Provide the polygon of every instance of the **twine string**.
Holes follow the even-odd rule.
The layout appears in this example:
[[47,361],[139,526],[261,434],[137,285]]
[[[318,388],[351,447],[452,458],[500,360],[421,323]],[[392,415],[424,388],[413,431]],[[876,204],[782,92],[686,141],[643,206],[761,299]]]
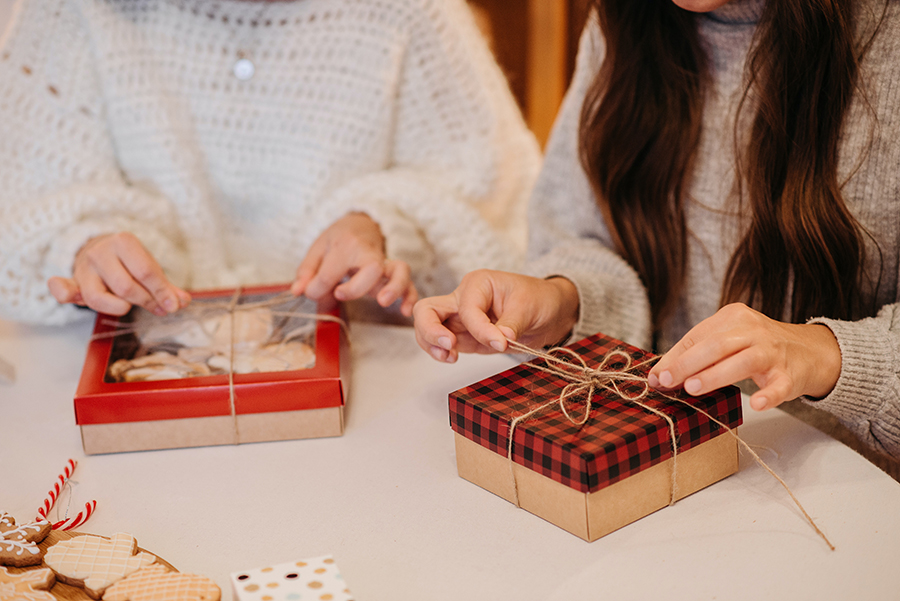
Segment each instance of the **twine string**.
[[[557,376],[568,382],[558,397],[531,410],[511,420],[507,452],[516,505],[520,507],[516,477],[513,468],[513,434],[518,424],[535,416],[545,409],[558,405],[568,420],[575,425],[583,425],[588,420],[593,397],[597,388],[602,388],[613,392],[621,398],[665,419],[668,423],[673,452],[669,506],[673,504],[677,496],[676,466],[677,448],[677,438],[674,421],[669,415],[644,403],[643,399],[650,393],[647,377],[632,372],[637,368],[653,362],[656,358],[634,364],[630,355],[619,349],[615,349],[607,353],[596,368],[590,368],[581,356],[566,347],[555,347],[545,351],[538,350],[508,339],[509,347],[515,351],[530,354],[545,361],[546,365],[531,364],[534,369]],[[805,519],[833,552],[836,548],[816,524],[784,480],[774,472],[748,444],[740,438],[734,430],[708,412],[682,399],[657,390],[656,393],[668,400],[679,403],[702,414],[729,433],[743,449],[750,453],[754,460],[782,485]],[[583,397],[584,410],[579,418],[573,418],[566,407],[567,400],[574,396]],[[628,395],[620,388],[619,383],[638,383],[642,389],[638,395]],[[618,358],[625,361],[623,369],[610,369],[610,365]],[[566,361],[558,355],[564,355],[578,360],[577,364]]]
[[[247,311],[279,305],[298,298],[288,291],[283,292],[265,300],[239,303],[243,291],[243,287],[237,287],[228,302],[216,301],[203,303],[203,313],[207,314],[219,310],[228,312],[230,327],[228,385],[229,407],[233,433],[233,444],[240,444],[240,435],[236,404],[234,360],[236,342],[235,338],[236,314],[242,311]],[[349,346],[350,342],[349,327],[346,321],[342,318],[326,314],[274,310],[271,314],[284,317],[325,321],[338,324]],[[139,333],[135,325],[109,320],[102,320],[101,324],[117,328],[112,331],[92,334],[91,341]]]
[[[514,503],[521,508],[514,468],[513,453],[515,429],[519,424],[554,406],[558,407],[569,422],[578,426],[584,425],[589,419],[592,400],[598,388],[605,389],[659,417],[667,423],[672,452],[672,462],[670,474],[670,492],[668,505],[674,504],[677,497],[677,462],[678,448],[675,422],[669,415],[643,402],[649,392],[647,380],[631,372],[648,362],[634,363],[630,355],[618,349],[608,352],[596,368],[590,368],[581,355],[565,347],[555,347],[545,353],[508,339],[509,346],[514,350],[534,355],[544,360],[546,365],[532,364],[535,369],[561,378],[569,382],[556,398],[512,419],[509,426],[507,455],[513,490]],[[641,384],[641,391],[635,395],[629,395],[618,386],[620,381]],[[581,399],[583,407],[578,418],[569,409],[570,399]],[[624,367],[615,370],[610,366],[619,359],[624,363]],[[578,363],[567,361],[557,355],[565,355]]]
[[233,444],[237,445],[240,444],[240,438],[239,427],[236,410],[234,379],[235,330],[235,309],[242,293],[242,287],[237,287],[227,307],[230,321],[230,339],[228,380],[229,386],[229,403],[233,427]]

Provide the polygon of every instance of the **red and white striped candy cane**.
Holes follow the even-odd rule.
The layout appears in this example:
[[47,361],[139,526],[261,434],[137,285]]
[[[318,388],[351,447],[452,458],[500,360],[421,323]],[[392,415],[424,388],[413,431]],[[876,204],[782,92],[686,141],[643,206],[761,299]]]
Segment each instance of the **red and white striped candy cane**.
[[[55,483],[48,493],[42,505],[38,510],[37,520],[49,520],[49,513],[55,504],[61,492],[69,480],[77,465],[75,460],[69,459],[62,474],[59,474]],[[53,529],[69,530],[78,526],[86,522],[96,507],[96,500],[85,503],[85,509],[72,518],[68,518],[57,522],[52,525]]]
[[53,529],[62,530],[70,530],[75,528],[86,522],[93,512],[96,506],[96,500],[94,500],[85,504],[85,509],[73,517],[53,524]]

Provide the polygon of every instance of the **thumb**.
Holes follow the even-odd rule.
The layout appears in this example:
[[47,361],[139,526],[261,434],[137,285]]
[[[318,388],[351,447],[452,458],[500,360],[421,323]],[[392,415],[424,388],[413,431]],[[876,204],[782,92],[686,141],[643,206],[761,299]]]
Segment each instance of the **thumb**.
[[509,302],[504,308],[505,310],[498,317],[495,325],[503,334],[508,340],[521,343],[528,346],[532,343],[529,342],[531,331],[531,325],[533,321],[533,316],[528,304],[520,304],[513,302]]
[[55,276],[50,278],[47,283],[49,291],[60,304],[73,303],[83,303],[79,287],[73,279]]
[[504,304],[502,312],[498,315],[495,324],[494,322],[495,331],[499,331],[505,339],[501,341],[494,339],[490,340],[490,345],[496,350],[506,353],[508,344],[507,340],[518,342],[521,336],[528,333],[528,325],[531,321],[528,312],[529,308],[527,304],[519,304],[513,301]]
[[495,325],[508,340],[517,342],[520,329],[522,329],[516,323],[511,320],[506,319],[502,319],[495,324]]

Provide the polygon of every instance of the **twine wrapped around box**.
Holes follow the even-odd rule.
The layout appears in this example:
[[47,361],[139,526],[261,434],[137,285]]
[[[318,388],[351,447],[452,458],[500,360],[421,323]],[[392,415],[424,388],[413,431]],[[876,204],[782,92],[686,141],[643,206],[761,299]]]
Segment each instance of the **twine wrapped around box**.
[[[668,424],[672,449],[672,461],[670,497],[669,506],[675,502],[677,492],[676,465],[678,442],[674,422],[671,417],[643,402],[651,390],[646,376],[634,373],[635,369],[643,367],[656,360],[655,358],[634,364],[631,356],[622,350],[614,349],[605,354],[596,368],[589,367],[581,355],[565,347],[555,347],[545,351],[534,349],[509,339],[509,347],[515,351],[532,355],[544,361],[544,365],[534,361],[530,366],[535,369],[560,378],[569,383],[562,388],[558,397],[537,406],[511,420],[509,428],[507,456],[513,487],[515,503],[519,507],[518,490],[513,462],[514,429],[521,423],[538,416],[550,407],[557,406],[570,423],[581,426],[589,420],[594,396],[597,389],[608,390],[624,401],[663,418]],[[782,485],[812,528],[825,542],[831,550],[835,550],[834,546],[819,528],[788,486],[733,429],[703,409],[675,396],[656,390],[657,394],[669,401],[682,404],[702,414],[722,428],[767,471]],[[640,384],[641,392],[635,396],[625,393],[620,386],[623,381]],[[574,416],[566,405],[575,399],[580,399],[583,409],[580,417]],[[620,369],[611,368],[617,359],[621,359],[625,366]],[[575,359],[577,363],[566,361],[563,357]]]
[[[234,359],[236,354],[236,344],[235,333],[237,329],[235,321],[237,313],[278,306],[297,298],[289,292],[283,292],[263,301],[240,303],[244,288],[238,287],[227,302],[203,302],[203,309],[198,312],[194,306],[195,314],[190,318],[201,321],[204,316],[216,312],[223,311],[227,314],[230,325],[229,330],[228,368],[226,372],[228,377],[228,392],[231,420],[233,427],[233,444],[240,444],[240,433],[236,406],[234,377],[235,373]],[[317,321],[327,321],[339,324],[349,344],[349,328],[346,322],[339,317],[326,314],[291,311],[272,311],[272,315],[292,318],[307,319]],[[115,322],[108,324],[117,328],[116,330],[93,335],[91,339],[113,338],[129,334],[135,334],[136,330],[133,326]]]

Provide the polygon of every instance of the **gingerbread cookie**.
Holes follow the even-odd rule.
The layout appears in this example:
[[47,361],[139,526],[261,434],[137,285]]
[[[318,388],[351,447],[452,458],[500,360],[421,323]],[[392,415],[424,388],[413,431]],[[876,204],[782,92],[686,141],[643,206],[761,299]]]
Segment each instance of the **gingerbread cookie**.
[[49,568],[31,570],[16,574],[12,574],[5,567],[0,567],[0,601],[56,601],[55,597],[48,592],[55,583],[55,576]]
[[132,574],[109,587],[103,595],[103,601],[219,601],[221,596],[220,588],[211,580],[203,576],[171,572],[165,566],[158,564],[153,564]]
[[45,557],[45,563],[56,572],[58,580],[74,586],[82,586],[91,598],[99,600],[109,586],[155,561],[155,556],[144,552],[135,555],[137,548],[136,540],[130,534],[118,533],[109,539],[97,536],[86,535],[59,542],[49,549]]
[[15,518],[4,512],[0,516],[0,565],[19,567],[37,565],[41,563],[44,554],[37,543],[43,541],[52,529],[51,524],[45,520],[38,521],[16,526]]

